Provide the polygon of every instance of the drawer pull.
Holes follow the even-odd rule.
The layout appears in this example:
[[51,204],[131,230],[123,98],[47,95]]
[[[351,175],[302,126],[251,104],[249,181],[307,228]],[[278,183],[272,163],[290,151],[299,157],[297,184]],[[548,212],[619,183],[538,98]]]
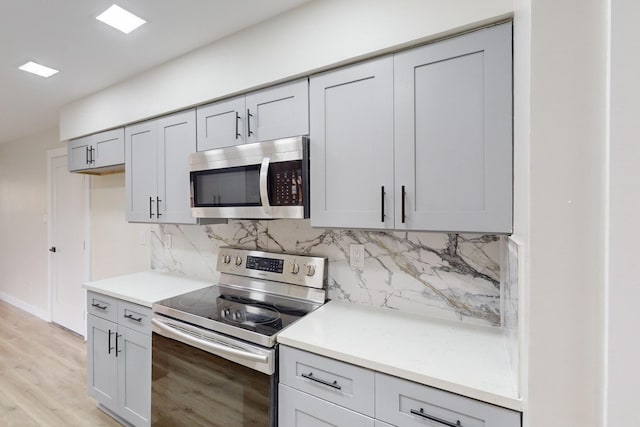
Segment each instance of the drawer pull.
[[142,316],[137,318],[135,317],[131,314],[125,314],[124,317],[135,321],[137,322],[141,322],[143,318]]
[[101,304],[95,303],[93,303],[90,305],[98,309],[103,310],[103,311],[107,309],[108,307],[107,305],[103,306],[99,305]]
[[342,387],[337,383],[337,381],[330,382],[319,378],[314,377],[312,372],[308,373],[310,374],[301,374],[302,377],[319,383],[336,389],[341,390]]
[[411,409],[410,412],[411,414],[416,415],[423,418],[451,427],[462,427],[460,420],[457,420],[455,424],[451,422],[447,421],[425,413],[423,408],[420,408],[420,410]]

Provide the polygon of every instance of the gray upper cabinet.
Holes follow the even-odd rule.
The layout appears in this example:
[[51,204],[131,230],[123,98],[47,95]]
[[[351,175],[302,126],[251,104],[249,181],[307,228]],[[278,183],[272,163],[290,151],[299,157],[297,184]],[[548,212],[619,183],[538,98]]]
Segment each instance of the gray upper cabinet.
[[125,128],[125,164],[126,214],[127,222],[152,222],[156,221],[155,197],[157,196],[157,169],[158,163],[156,122],[152,120]]
[[393,56],[387,56],[314,76],[310,80],[310,121],[311,137],[310,152],[311,168],[311,225],[321,227],[394,228],[393,115]]
[[127,127],[125,133],[127,220],[131,222],[153,222],[195,224],[197,220],[191,216],[190,205],[190,189],[188,163],[189,154],[196,151],[196,134],[195,111],[194,109]]
[[308,79],[303,79],[248,94],[246,98],[246,108],[247,142],[251,143],[295,136],[305,135],[309,134],[309,94]]
[[68,147],[69,171],[74,172],[78,172],[93,173],[97,174],[106,172],[119,171],[123,170],[124,160],[124,129],[120,128],[76,139],[69,142]]
[[218,102],[197,108],[197,151],[201,151],[242,144],[246,143],[245,122],[245,96],[238,97]]
[[512,78],[511,23],[493,27],[314,76],[310,80],[311,174],[311,225],[319,227],[333,227],[472,232],[512,233]]
[[197,108],[197,151],[201,151],[229,146],[270,140],[294,136],[309,134],[308,98],[308,80],[305,78],[226,100],[220,101]]
[[511,24],[504,24],[395,54],[394,67],[396,228],[467,232],[512,233],[512,71]]

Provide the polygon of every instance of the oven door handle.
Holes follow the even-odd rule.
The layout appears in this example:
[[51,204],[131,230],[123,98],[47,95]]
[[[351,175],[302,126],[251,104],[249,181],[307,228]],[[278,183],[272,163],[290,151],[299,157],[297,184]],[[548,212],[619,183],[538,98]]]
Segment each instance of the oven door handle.
[[266,355],[261,355],[230,347],[223,344],[195,337],[189,334],[180,331],[156,319],[151,320],[152,325],[162,331],[162,335],[168,338],[174,338],[186,344],[189,344],[207,351],[217,354],[225,354],[260,363],[267,363],[268,359]]
[[270,157],[265,157],[262,161],[260,171],[260,190],[261,204],[266,215],[271,215],[272,210],[269,200],[268,187],[268,173],[270,161]]

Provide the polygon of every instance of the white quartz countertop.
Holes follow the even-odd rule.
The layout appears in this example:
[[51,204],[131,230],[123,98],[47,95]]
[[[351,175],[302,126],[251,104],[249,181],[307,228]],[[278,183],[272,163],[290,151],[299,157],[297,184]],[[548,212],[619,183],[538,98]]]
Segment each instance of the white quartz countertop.
[[96,281],[88,282],[83,285],[85,289],[124,300],[144,306],[151,307],[153,303],[161,300],[202,288],[213,285],[214,283],[189,278],[165,272],[157,271],[149,271],[114,277]]
[[277,335],[279,343],[395,376],[522,412],[523,407],[510,366],[503,333],[500,329],[439,320],[383,309],[371,308],[349,303],[332,301],[304,317]]

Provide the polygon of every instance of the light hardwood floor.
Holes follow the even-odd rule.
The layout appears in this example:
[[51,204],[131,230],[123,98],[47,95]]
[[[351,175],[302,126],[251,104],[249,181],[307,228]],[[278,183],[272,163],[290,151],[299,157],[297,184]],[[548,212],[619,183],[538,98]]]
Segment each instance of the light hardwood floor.
[[0,300],[0,426],[26,427],[31,426],[118,426],[120,425],[97,408],[94,400],[87,395],[86,376],[86,346],[83,339],[12,306]]

